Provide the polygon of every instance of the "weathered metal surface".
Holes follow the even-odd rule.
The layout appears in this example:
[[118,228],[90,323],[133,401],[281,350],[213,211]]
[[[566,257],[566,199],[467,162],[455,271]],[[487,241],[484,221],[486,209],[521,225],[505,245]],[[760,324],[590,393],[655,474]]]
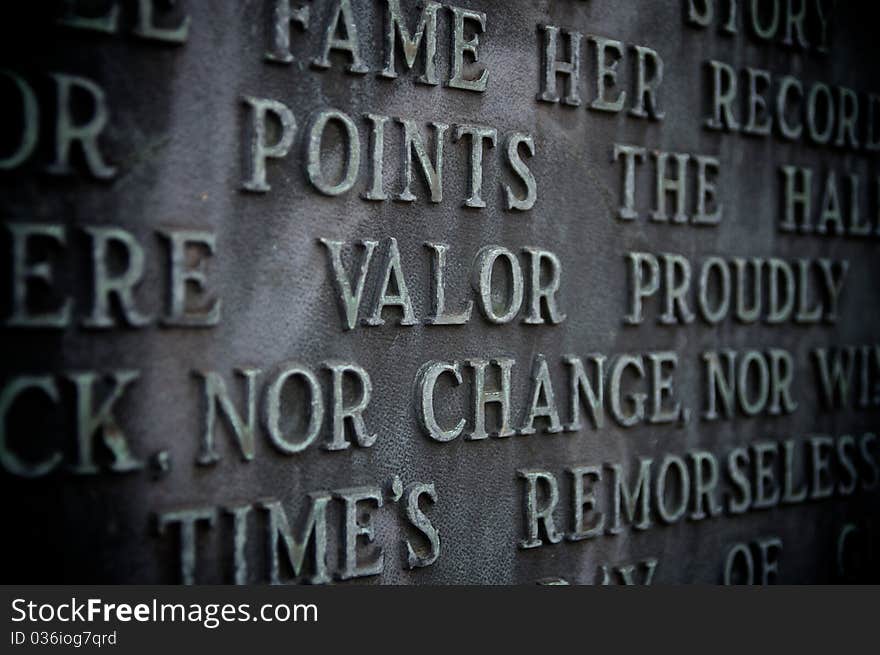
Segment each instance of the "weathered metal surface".
[[[878,262],[880,188],[875,141],[880,139],[875,11],[862,3],[835,3],[792,2],[736,2],[732,35],[728,2],[502,2],[268,1],[154,3],[148,1],[3,8],[2,121],[3,294],[2,465],[5,582],[320,582],[403,583],[876,581],[878,524]],[[841,356],[846,393],[826,399],[822,366]],[[421,43],[387,49],[390,19],[397,15]],[[791,166],[812,170],[808,232],[796,197],[805,177]],[[632,493],[643,469],[651,481],[628,510],[626,494],[615,504],[617,475]],[[657,199],[658,167],[671,179],[684,170],[685,190],[668,184]],[[753,271],[760,271],[761,309],[751,316]],[[568,68],[545,60],[552,38]],[[728,99],[727,65],[735,70],[736,99]],[[569,84],[572,45],[579,58],[576,82]],[[581,373],[586,384],[573,408],[572,388]]]

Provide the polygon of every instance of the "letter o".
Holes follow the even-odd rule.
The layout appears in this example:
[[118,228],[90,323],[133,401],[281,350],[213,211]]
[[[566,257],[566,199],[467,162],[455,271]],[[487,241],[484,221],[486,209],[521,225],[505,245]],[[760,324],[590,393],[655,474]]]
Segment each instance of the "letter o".
[[[698,300],[703,319],[712,324],[717,324],[725,318],[729,310],[731,290],[731,280],[729,270],[725,261],[719,257],[709,257],[702,266],[699,282],[699,293]],[[712,310],[709,306],[709,280],[710,272],[716,268],[720,274],[719,278],[721,300],[717,307]]]
[[[828,143],[831,137],[834,126],[835,114],[833,97],[830,88],[826,85],[822,83],[816,83],[811,87],[808,99],[807,116],[808,130],[811,139],[817,143],[822,144]],[[818,119],[816,107],[820,93],[825,97],[827,111],[826,116],[826,124],[821,132],[817,126]]]
[[[495,324],[502,324],[510,322],[519,313],[523,300],[523,278],[521,268],[515,255],[507,249],[499,246],[487,246],[480,250],[477,256],[477,276],[474,282],[475,289],[478,293],[480,307],[486,319]],[[493,298],[492,280],[495,264],[500,257],[506,259],[510,268],[510,282],[511,292],[505,307],[501,308],[497,312]]]
[[[657,476],[655,494],[658,514],[665,523],[674,523],[682,518],[686,512],[690,497],[690,480],[686,464],[680,457],[672,456],[666,456],[662,462]],[[669,471],[673,466],[678,469],[678,477],[680,489],[680,498],[678,507],[670,512],[667,506],[665,497],[666,483]]]
[[742,584],[750,585],[754,583],[754,562],[750,551],[747,545],[743,543],[737,543],[729,552],[725,560],[724,571],[724,585],[733,585],[732,578],[735,563],[738,555],[741,555],[745,566],[746,573],[745,580]]
[[[310,125],[307,141],[307,171],[310,182],[321,192],[330,196],[340,195],[350,190],[356,181],[360,164],[360,148],[359,133],[356,125],[348,115],[341,111],[334,109],[320,111]],[[321,156],[321,148],[324,132],[328,123],[333,120],[340,122],[345,129],[347,139],[345,173],[342,179],[335,185],[330,183],[326,180],[322,169]]]
[[[273,381],[267,390],[265,400],[265,427],[271,442],[280,452],[287,454],[294,454],[300,452],[306,448],[318,437],[323,420],[324,407],[320,385],[316,377],[309,369],[294,364],[286,367]],[[281,431],[280,425],[281,411],[281,394],[286,383],[289,379],[296,376],[302,377],[306,382],[310,392],[310,417],[305,437],[295,442],[289,440]]]
[[39,130],[39,108],[35,93],[30,86],[19,76],[5,69],[0,69],[0,74],[12,80],[21,94],[23,126],[20,143],[14,152],[6,158],[0,158],[0,170],[8,170],[13,169],[20,165],[32,154],[37,143]]
[[752,27],[755,34],[758,38],[765,40],[773,39],[777,31],[779,22],[780,14],[779,0],[772,0],[773,11],[772,20],[768,26],[760,25],[760,5],[767,5],[763,0],[751,0],[750,10]]
[[[754,350],[745,353],[739,367],[737,383],[737,392],[743,412],[751,417],[761,411],[766,404],[769,392],[769,370],[763,354]],[[757,363],[758,381],[758,393],[755,399],[751,400],[748,396],[748,389],[749,375],[753,363]]]

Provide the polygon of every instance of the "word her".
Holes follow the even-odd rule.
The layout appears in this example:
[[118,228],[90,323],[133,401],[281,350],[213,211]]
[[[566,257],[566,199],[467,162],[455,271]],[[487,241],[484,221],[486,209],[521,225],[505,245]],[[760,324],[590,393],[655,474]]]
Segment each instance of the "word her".
[[[566,106],[577,107],[582,104],[580,92],[582,33],[549,25],[538,27],[543,33],[544,54],[540,93],[537,100],[549,103],[561,103]],[[618,86],[618,68],[624,57],[624,44],[619,41],[590,34],[587,40],[595,46],[595,65],[593,71],[595,95],[587,107],[592,110],[614,113],[622,112],[627,99],[627,91],[621,90],[612,98],[613,89]],[[631,105],[628,115],[636,118],[662,120],[665,114],[659,109],[657,95],[663,79],[663,62],[656,50],[638,45],[632,45],[636,60],[636,77],[633,85]],[[562,59],[559,55],[558,36],[560,31],[565,37],[569,59]],[[564,96],[560,97],[556,79],[561,76],[565,77]]]

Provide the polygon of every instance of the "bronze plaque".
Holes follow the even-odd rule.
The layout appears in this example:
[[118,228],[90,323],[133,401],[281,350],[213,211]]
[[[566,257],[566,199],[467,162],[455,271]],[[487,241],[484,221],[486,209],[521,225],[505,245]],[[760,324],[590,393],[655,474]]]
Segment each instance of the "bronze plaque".
[[0,383],[0,476],[3,494],[3,582],[512,584],[777,583],[878,581],[880,469],[880,260],[880,78],[875,67],[877,10],[870,4],[824,0],[540,0],[229,0],[71,0],[49,3],[3,3],[0,158],[3,368]]

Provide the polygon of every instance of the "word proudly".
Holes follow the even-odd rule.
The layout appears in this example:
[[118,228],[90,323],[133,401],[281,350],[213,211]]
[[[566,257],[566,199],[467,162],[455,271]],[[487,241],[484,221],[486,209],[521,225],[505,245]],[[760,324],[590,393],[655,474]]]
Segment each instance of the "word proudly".
[[656,321],[663,325],[687,324],[699,317],[708,324],[717,324],[732,317],[742,323],[749,324],[762,320],[769,324],[779,324],[790,321],[801,324],[832,323],[837,322],[841,295],[849,267],[848,260],[815,259],[799,259],[792,261],[774,258],[709,257],[700,264],[696,285],[692,284],[692,265],[683,255],[630,252],[625,255],[628,265],[630,288],[628,309],[624,322],[629,325],[639,325],[645,320],[645,301],[659,296],[661,310]]

